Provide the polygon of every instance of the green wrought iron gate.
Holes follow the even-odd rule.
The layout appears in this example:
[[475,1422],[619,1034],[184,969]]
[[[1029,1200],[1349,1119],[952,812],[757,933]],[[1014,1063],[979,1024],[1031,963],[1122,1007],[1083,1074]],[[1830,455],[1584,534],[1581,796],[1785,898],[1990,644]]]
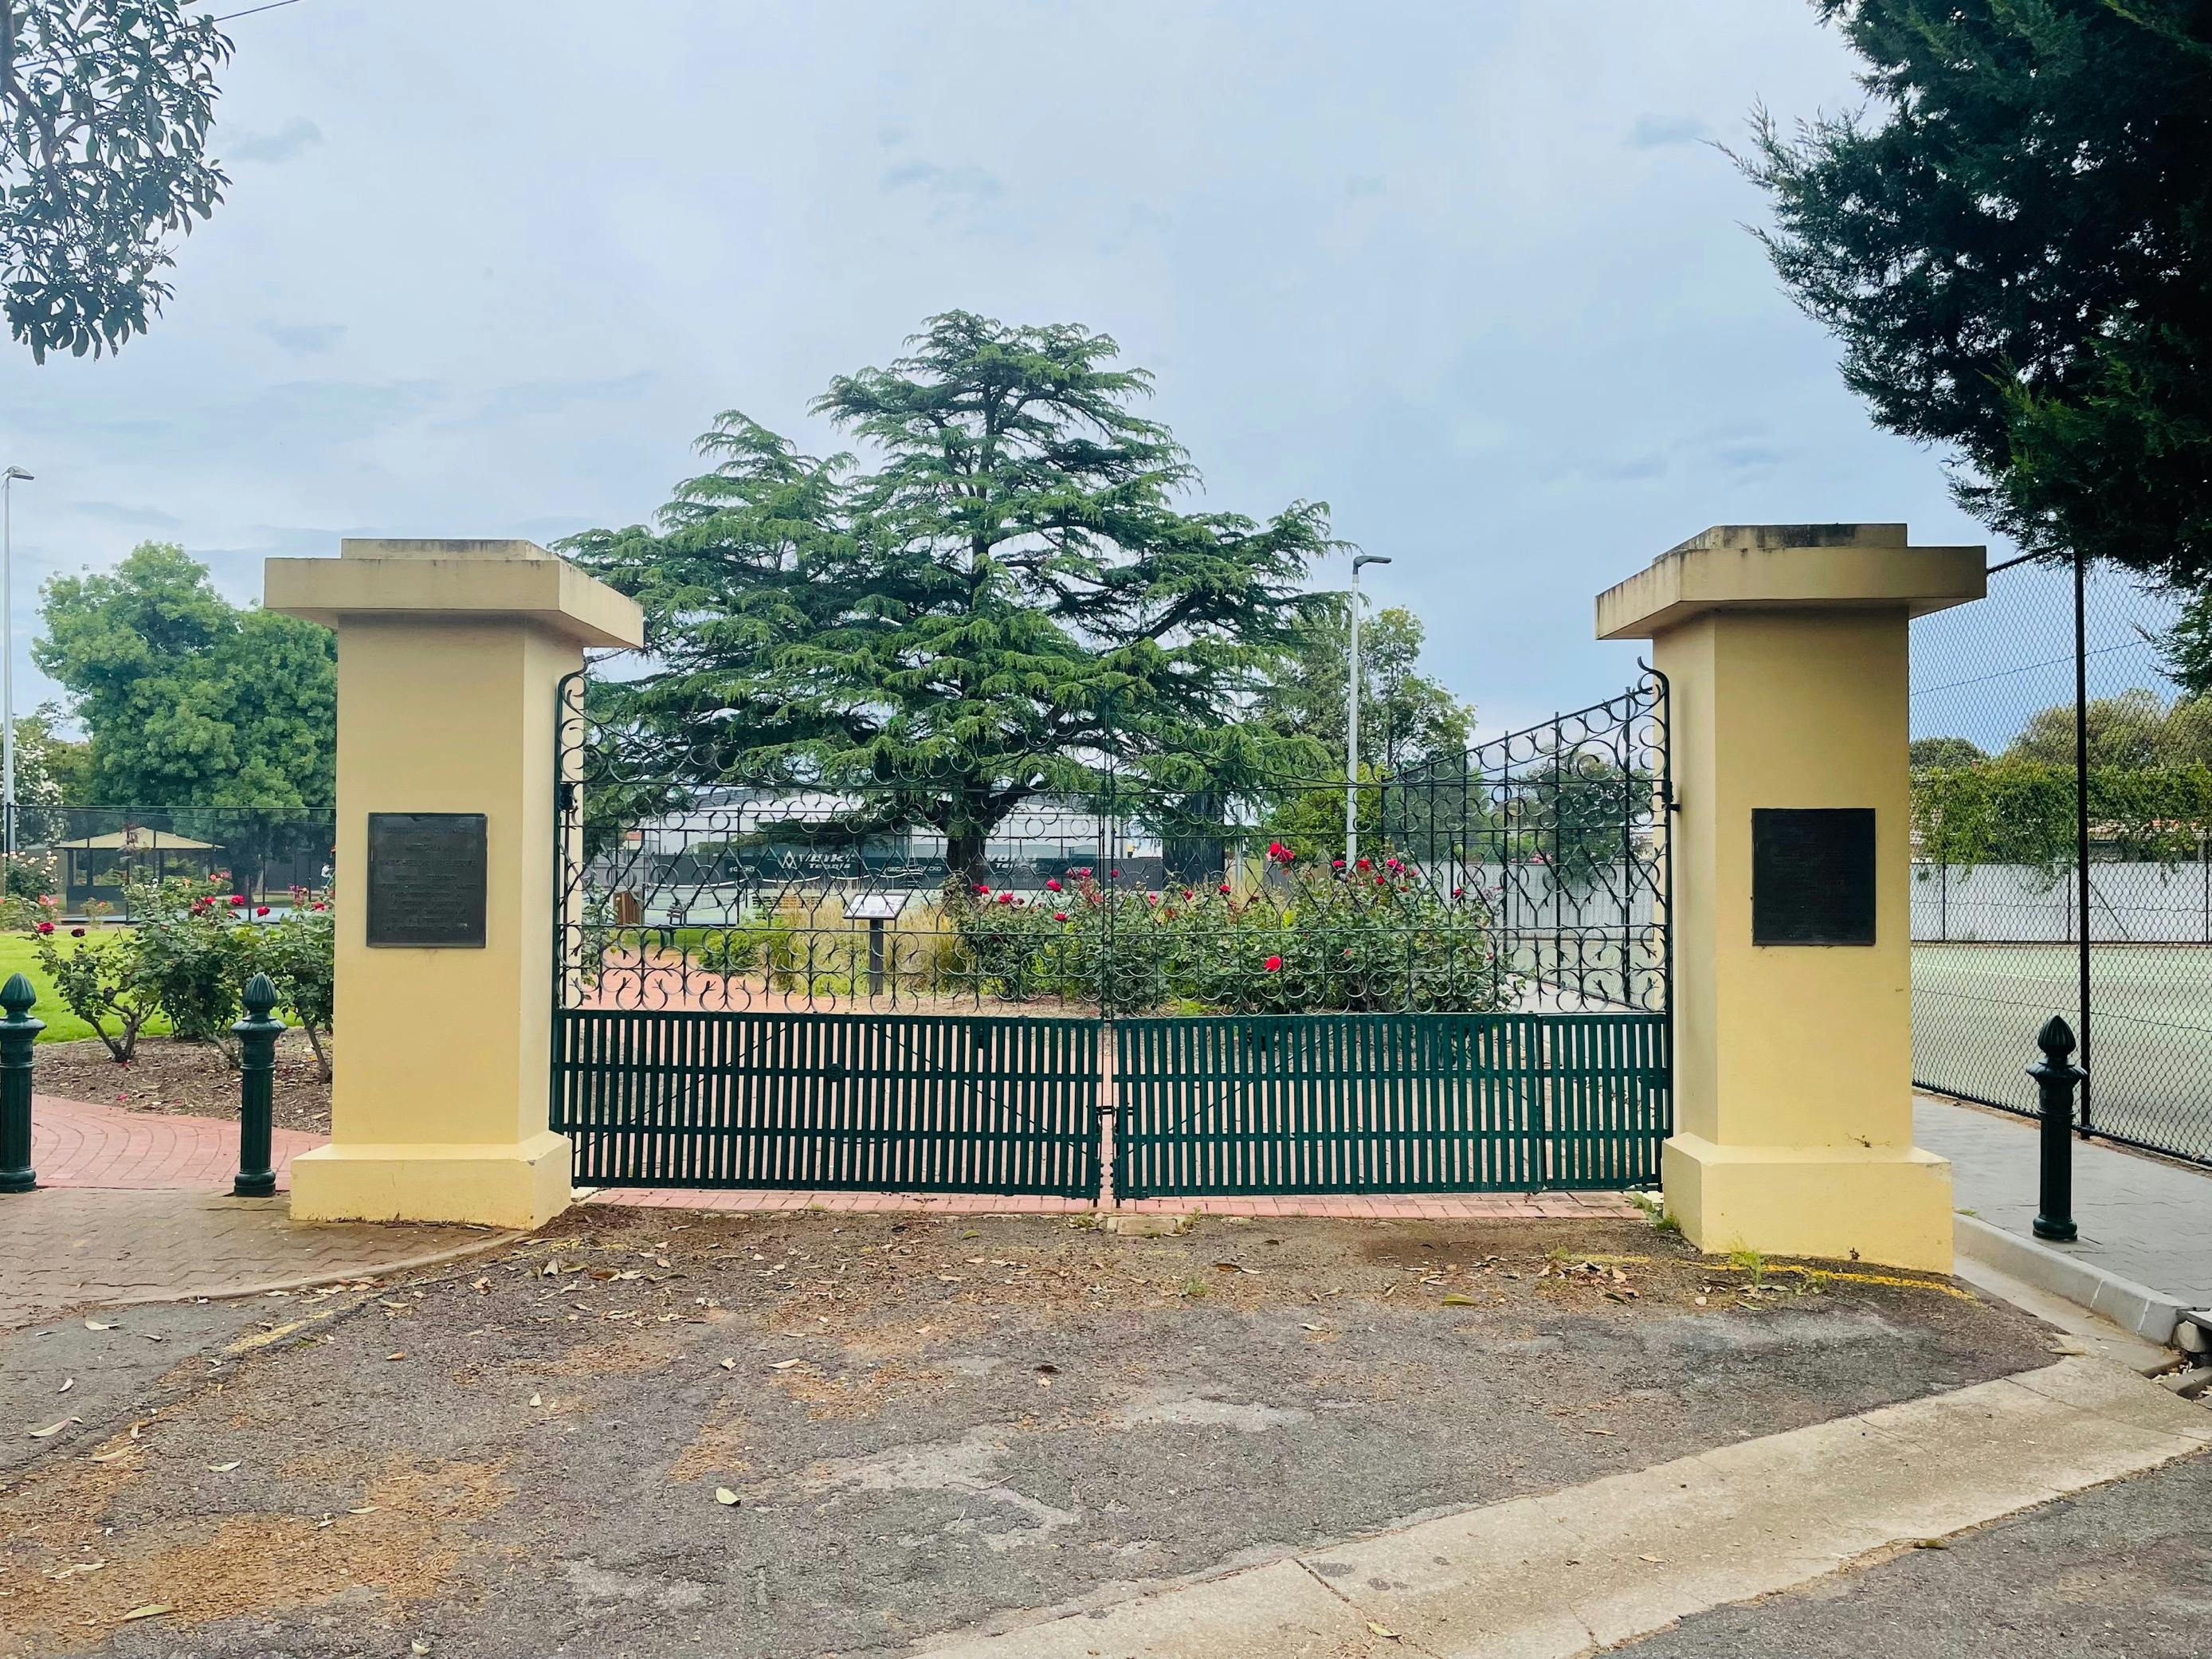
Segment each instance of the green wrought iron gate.
[[950,841],[885,809],[928,797],[928,781],[750,775],[732,757],[698,751],[667,769],[636,732],[611,732],[585,714],[580,678],[563,684],[559,725],[560,828],[550,1127],[571,1138],[580,1184],[1025,1194],[1085,1200],[1233,1194],[1516,1191],[1652,1185],[1670,1121],[1664,684],[1653,676],[1614,700],[1372,784],[1367,857],[1304,854],[1260,830],[1268,799],[1203,805],[1131,787],[1105,767],[1094,790],[1041,799],[952,860]]
[[749,1013],[694,1010],[571,1009],[562,1012],[552,1127],[574,1140],[574,1179],[592,1185],[989,1193],[1094,1198],[1100,1188],[1097,1102],[1099,1025],[1093,1020],[861,1013]]
[[1667,1030],[1662,1014],[1413,1014],[1125,1019],[1115,1027],[1119,1139],[1115,1190],[1122,1198],[1243,1194],[1431,1193],[1636,1188],[1655,1183],[1668,1122]]

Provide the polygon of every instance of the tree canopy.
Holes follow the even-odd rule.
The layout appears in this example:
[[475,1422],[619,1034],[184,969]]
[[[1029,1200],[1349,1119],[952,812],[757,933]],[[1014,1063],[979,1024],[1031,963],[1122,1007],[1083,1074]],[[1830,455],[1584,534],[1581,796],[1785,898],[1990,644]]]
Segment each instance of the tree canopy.
[[[1954,865],[2019,863],[2054,870],[2071,865],[2075,846],[2075,710],[2069,701],[2036,712],[2005,750],[1992,757],[1962,738],[1933,737],[1914,740],[1912,792],[1915,830],[1924,857]],[[2151,690],[2137,688],[2088,701],[2083,710],[2087,731],[2087,794],[2093,839],[2125,858],[2161,860],[2199,857],[2212,830],[2212,700],[2184,696],[2169,703]]]
[[2189,586],[2212,580],[2212,5],[2180,0],[1815,0],[1863,60],[1867,112],[1822,116],[1786,131],[1762,108],[1741,166],[1769,194],[1776,222],[1762,236],[1776,269],[1801,307],[1842,341],[1844,379],[1891,430],[1948,448],[1957,462],[1954,485],[1963,504],[2030,551],[2100,557]]
[[253,608],[234,608],[213,588],[206,568],[173,544],[140,544],[112,571],[53,578],[42,589],[43,634],[33,645],[33,661],[67,691],[70,711],[85,730],[88,745],[83,793],[99,804],[117,805],[326,808],[333,803],[336,691],[334,635],[319,625]]
[[[1363,761],[1385,771],[1462,750],[1468,745],[1473,710],[1419,666],[1426,629],[1409,610],[1389,606],[1364,618],[1361,629],[1361,747]],[[1310,623],[1297,633],[1288,653],[1266,677],[1253,708],[1255,719],[1284,735],[1310,738],[1340,768],[1348,738],[1348,634],[1346,595],[1331,594]]]
[[817,459],[738,411],[725,412],[698,445],[714,469],[679,485],[654,526],[590,532],[562,544],[577,562],[638,599],[646,612],[649,661],[638,677],[600,687],[608,718],[667,768],[695,756],[695,780],[862,785],[882,821],[927,824],[945,835],[952,868],[975,867],[989,831],[1032,797],[1085,785],[1105,767],[1166,793],[1236,788],[1273,768],[1315,763],[1310,744],[1235,718],[1320,605],[1302,588],[1310,562],[1333,547],[1325,503],[1294,501],[1264,520],[1179,506],[1200,480],[1170,431],[1132,408],[1152,386],[1148,373],[1120,365],[1114,340],[1075,325],[1018,325],[956,311],[930,319],[891,364],[836,378],[812,406],[866,448]]
[[216,95],[215,70],[230,58],[231,44],[205,13],[190,16],[179,0],[0,0],[0,302],[12,334],[41,362],[50,351],[100,355],[143,331],[172,291],[159,274],[173,264],[167,238],[210,216],[228,180],[204,151]]

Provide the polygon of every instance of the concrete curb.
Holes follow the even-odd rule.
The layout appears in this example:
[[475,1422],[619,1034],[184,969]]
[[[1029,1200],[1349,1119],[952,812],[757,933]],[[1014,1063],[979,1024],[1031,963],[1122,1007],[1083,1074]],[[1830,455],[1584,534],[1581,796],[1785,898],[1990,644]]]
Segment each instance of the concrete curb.
[[1962,1214],[1955,1217],[1955,1246],[1959,1254],[1986,1263],[2001,1272],[2091,1310],[2130,1332],[2163,1346],[2174,1346],[2175,1328],[2185,1309],[2184,1302],[2094,1265],[2064,1251],[2006,1231],[1980,1218]]

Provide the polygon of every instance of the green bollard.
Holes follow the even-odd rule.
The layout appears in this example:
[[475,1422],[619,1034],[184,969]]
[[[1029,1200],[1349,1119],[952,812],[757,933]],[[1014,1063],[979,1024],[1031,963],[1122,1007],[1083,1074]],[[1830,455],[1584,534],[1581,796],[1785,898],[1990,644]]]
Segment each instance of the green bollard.
[[266,1197],[276,1194],[276,1176],[271,1165],[271,1153],[275,1045],[286,1026],[271,1014],[278,999],[276,988],[265,975],[255,974],[241,991],[246,1014],[230,1027],[240,1040],[242,1103],[239,1170],[233,1185],[234,1196]]
[[28,979],[18,971],[0,986],[0,1194],[26,1193],[37,1188],[37,1180],[31,1161],[33,1044],[45,1023],[29,1015],[38,994]]
[[2087,1074],[2069,1060],[2075,1047],[2075,1035],[2063,1018],[2054,1015],[2045,1024],[2036,1039],[2044,1058],[2027,1070],[2039,1085],[2041,1115],[2039,1209],[2031,1225],[2035,1237],[2060,1242],[2075,1240],[2079,1230],[2072,1216],[2072,1138],[2075,1127],[2075,1088]]

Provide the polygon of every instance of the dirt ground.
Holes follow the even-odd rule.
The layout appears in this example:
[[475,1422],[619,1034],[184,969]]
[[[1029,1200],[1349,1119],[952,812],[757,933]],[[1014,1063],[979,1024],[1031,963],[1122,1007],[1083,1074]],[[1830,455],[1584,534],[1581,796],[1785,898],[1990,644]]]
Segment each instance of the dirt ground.
[[[507,1253],[396,1282],[213,1309],[198,1343],[168,1315],[161,1375],[53,1433],[0,1493],[0,1654],[777,1656],[879,1654],[1450,1507],[1551,1488],[2046,1363],[2051,1334],[1943,1280],[1703,1260],[1646,1223],[1403,1223],[1209,1219],[1167,1238],[1108,1235],[1079,1217],[746,1216],[584,1209]],[[0,1338],[0,1405],[30,1429],[67,1417],[65,1373],[149,1358],[129,1313]]]
[[[166,1036],[141,1036],[130,1065],[119,1066],[98,1039],[38,1045],[33,1084],[39,1092],[64,1098],[118,1105],[134,1110],[226,1118],[236,1117],[240,1103],[239,1075],[215,1044],[185,1043]],[[278,1127],[328,1134],[330,1127],[330,1085],[320,1079],[315,1057],[303,1033],[291,1030],[277,1041],[272,1119]]]

